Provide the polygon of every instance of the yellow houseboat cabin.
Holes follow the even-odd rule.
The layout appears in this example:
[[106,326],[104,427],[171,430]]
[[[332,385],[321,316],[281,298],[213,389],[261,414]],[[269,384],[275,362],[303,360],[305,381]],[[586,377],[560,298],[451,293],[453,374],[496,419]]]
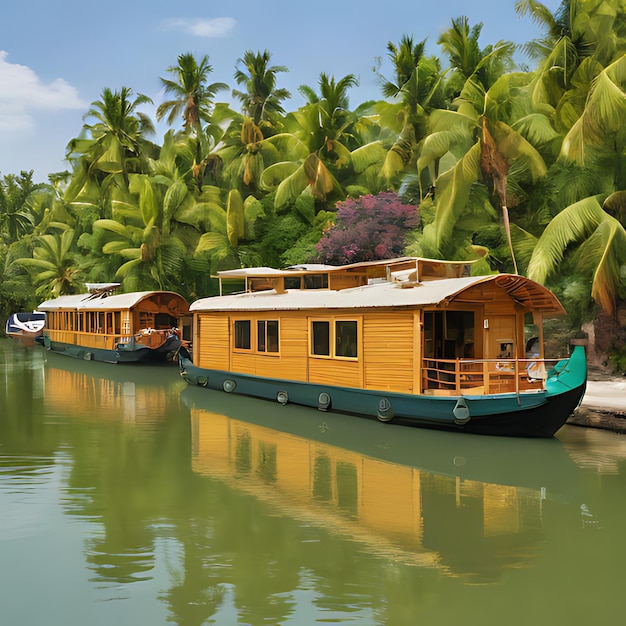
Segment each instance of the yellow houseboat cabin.
[[553,436],[580,402],[586,385],[586,360],[583,347],[576,348],[570,356],[549,363],[543,356],[543,316],[564,315],[563,306],[547,288],[521,276],[506,274],[471,276],[471,263],[435,261],[415,257],[339,266],[305,265],[282,270],[267,268],[246,268],[218,273],[221,295],[196,301],[189,307],[193,315],[193,360],[181,350],[180,365],[183,377],[192,384],[297,404],[423,426],[478,433],[523,436]]
[[38,309],[46,313],[46,321],[43,339],[48,350],[87,360],[93,360],[116,363],[152,360],[175,360],[176,352],[190,335],[189,306],[185,299],[176,293],[164,291],[151,291],[116,294],[119,283],[92,283],[87,285],[88,293],[64,296],[42,303]]

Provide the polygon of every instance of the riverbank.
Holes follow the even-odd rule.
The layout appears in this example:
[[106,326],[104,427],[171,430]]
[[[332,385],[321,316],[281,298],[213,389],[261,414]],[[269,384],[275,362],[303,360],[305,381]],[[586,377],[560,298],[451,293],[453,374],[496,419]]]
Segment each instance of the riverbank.
[[613,377],[596,380],[592,374],[588,380],[586,392],[581,405],[569,419],[567,423],[572,425],[609,430],[618,433],[626,433],[626,377]]

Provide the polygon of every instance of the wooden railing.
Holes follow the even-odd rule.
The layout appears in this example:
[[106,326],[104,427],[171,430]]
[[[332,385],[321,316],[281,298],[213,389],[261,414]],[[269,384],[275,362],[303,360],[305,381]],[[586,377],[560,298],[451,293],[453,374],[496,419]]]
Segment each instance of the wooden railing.
[[134,339],[136,345],[144,345],[153,349],[158,348],[161,344],[165,342],[170,333],[170,330],[159,330],[141,331],[133,335],[128,335],[84,332],[65,330],[51,330],[47,331],[51,340],[72,345],[78,345],[89,348],[95,348],[111,350],[117,349],[118,345],[131,343]]
[[545,385],[545,379],[548,371],[557,361],[551,360],[530,358],[532,359],[486,359],[482,360],[464,359],[449,360],[445,359],[424,359],[422,370],[422,393],[433,395],[479,395],[505,393],[514,393],[533,390],[542,390]]

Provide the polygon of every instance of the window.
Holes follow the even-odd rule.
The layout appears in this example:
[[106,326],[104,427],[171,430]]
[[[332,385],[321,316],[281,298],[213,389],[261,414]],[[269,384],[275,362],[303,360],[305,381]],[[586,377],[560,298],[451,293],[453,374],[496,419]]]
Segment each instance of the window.
[[251,325],[250,320],[236,320],[234,323],[234,347],[237,349],[242,349],[249,350],[251,347]]
[[313,321],[311,326],[312,330],[311,337],[311,352],[313,355],[326,356],[330,356],[330,323],[326,321]]
[[357,321],[335,321],[335,356],[351,358],[357,358]]
[[277,353],[279,350],[279,325],[277,320],[259,320],[257,323],[257,352],[270,352]]
[[330,320],[328,321],[316,320],[311,322],[311,355],[316,356],[335,358],[349,358],[354,359],[358,358],[358,322],[355,320]]
[[284,289],[301,289],[301,276],[285,276],[284,279]]
[[304,289],[328,289],[328,274],[312,274],[308,275],[304,275]]

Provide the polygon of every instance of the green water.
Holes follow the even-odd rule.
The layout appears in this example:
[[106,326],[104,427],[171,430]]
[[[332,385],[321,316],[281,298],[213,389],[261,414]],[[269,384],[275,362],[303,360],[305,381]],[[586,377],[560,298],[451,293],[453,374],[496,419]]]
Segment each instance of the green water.
[[80,361],[34,349],[18,349],[8,340],[0,340],[0,623],[4,626],[312,624],[336,623],[401,625],[610,624],[622,621],[626,515],[626,437],[566,426],[553,441],[514,440],[424,431],[186,387],[174,366],[122,366]]

